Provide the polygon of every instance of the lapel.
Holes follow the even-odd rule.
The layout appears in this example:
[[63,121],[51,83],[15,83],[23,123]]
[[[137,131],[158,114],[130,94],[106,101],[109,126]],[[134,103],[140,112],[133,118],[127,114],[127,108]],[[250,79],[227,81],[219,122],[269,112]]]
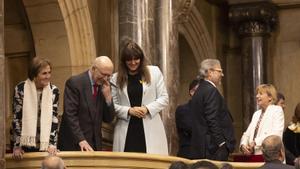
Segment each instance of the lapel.
[[127,84],[125,85],[124,86],[122,89],[119,90],[123,90],[122,91],[126,97],[127,100],[130,106],[130,103],[127,90]]
[[[94,114],[96,114],[91,112],[94,111],[90,109],[95,105],[93,104],[94,102],[92,94],[92,88],[89,77],[88,72],[87,70],[84,74],[83,79],[83,89],[85,100],[88,106],[88,110],[92,120],[93,118],[94,120]],[[98,93],[99,95],[99,92]]]
[[[142,106],[144,102],[144,98],[146,97],[143,97],[147,94],[145,93],[149,91],[148,90],[150,86],[150,85],[145,82],[142,83],[143,88],[142,99]],[[155,83],[153,81],[150,82]]]

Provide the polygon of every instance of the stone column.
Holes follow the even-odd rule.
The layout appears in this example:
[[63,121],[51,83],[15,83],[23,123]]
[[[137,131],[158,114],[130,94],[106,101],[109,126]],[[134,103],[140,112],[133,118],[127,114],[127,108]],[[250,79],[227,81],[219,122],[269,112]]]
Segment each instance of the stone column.
[[178,30],[178,26],[181,22],[185,22],[188,18],[188,14],[194,1],[192,0],[158,0],[156,6],[156,14],[157,18],[156,25],[156,37],[157,51],[159,59],[159,65],[163,73],[166,86],[168,91],[169,97],[169,104],[162,114],[162,118],[164,123],[169,144],[169,151],[170,155],[175,155],[177,152],[178,143],[176,127],[175,120],[175,112],[177,104],[177,99],[179,87],[179,58],[178,37],[179,33]]
[[5,118],[6,120],[5,111],[6,113],[5,108],[5,64],[4,45],[4,0],[0,0],[0,139],[0,168],[5,168],[5,149],[6,151],[5,145],[6,147],[5,138],[5,122],[6,124]]
[[125,39],[131,39],[141,46],[147,59],[151,62],[155,61],[156,59],[155,41],[154,13],[155,0],[118,0],[119,16],[119,39],[121,50],[123,43]]
[[241,44],[242,64],[242,70],[243,102],[243,114],[244,128],[247,127],[251,119],[252,115],[257,108],[256,101],[256,88],[259,84],[266,83],[266,60],[268,53],[268,39],[272,30],[275,28],[278,19],[276,8],[274,4],[270,2],[256,2],[258,3],[235,4],[231,5],[229,13],[229,18],[234,27],[237,31],[240,37]]

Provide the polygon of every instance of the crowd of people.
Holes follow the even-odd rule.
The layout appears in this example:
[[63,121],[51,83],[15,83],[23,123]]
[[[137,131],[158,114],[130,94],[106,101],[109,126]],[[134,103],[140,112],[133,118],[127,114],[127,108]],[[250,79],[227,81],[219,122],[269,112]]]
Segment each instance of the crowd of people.
[[[100,56],[95,59],[89,69],[82,73],[71,77],[66,81],[63,99],[63,113],[60,125],[58,118],[58,111],[59,89],[51,81],[51,75],[52,67],[50,62],[46,59],[35,57],[31,63],[27,79],[16,86],[13,99],[13,116],[11,133],[14,159],[18,160],[22,159],[25,152],[46,151],[51,155],[56,155],[58,151],[102,151],[102,141],[101,128],[102,122],[111,122],[116,118],[113,141],[113,151],[124,152],[135,152],[168,155],[168,147],[166,135],[160,113],[168,104],[169,100],[167,91],[162,73],[158,67],[149,65],[141,47],[132,41],[128,41],[121,51],[118,72],[114,73],[114,65],[108,56]],[[206,59],[201,62],[199,74],[199,78],[192,81],[189,87],[189,94],[191,98],[187,103],[178,107],[175,113],[176,123],[179,139],[179,145],[178,156],[190,159],[205,159],[227,161],[230,153],[234,151],[236,143],[232,116],[223,97],[217,88],[224,76],[220,61],[216,59]],[[283,95],[277,92],[274,86],[270,84],[260,84],[256,90],[256,98],[259,109],[253,114],[250,124],[240,140],[239,150],[246,155],[262,155],[267,163],[268,158],[265,153],[268,148],[268,142],[266,138],[273,136],[270,142],[279,144],[277,139],[282,140],[285,146],[286,162],[293,165],[296,159],[300,154],[300,102],[296,107],[293,120],[284,131],[284,117],[285,99]],[[197,169],[197,166],[191,167]]]

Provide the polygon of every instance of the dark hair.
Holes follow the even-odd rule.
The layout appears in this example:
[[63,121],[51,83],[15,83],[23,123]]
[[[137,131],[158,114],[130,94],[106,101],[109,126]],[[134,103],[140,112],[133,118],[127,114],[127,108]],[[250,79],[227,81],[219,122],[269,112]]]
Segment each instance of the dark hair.
[[299,122],[300,122],[300,103],[298,103],[295,108],[294,113],[294,117],[293,115],[292,120],[294,123]]
[[277,93],[277,100],[275,104],[277,104],[281,99],[284,100],[285,100],[285,97],[282,93],[278,92]]
[[151,80],[150,73],[147,67],[147,62],[143,52],[140,46],[134,42],[132,41],[128,41],[125,45],[121,52],[121,62],[119,65],[118,72],[117,83],[121,89],[127,82],[128,78],[128,69],[126,63],[126,61],[133,59],[140,59],[140,65],[138,69],[138,70],[142,77],[142,80],[149,84],[151,83]]
[[206,161],[197,161],[197,162],[191,165],[190,169],[218,169],[218,167],[214,164],[212,162]]
[[172,162],[169,168],[170,169],[188,169],[188,165],[181,161],[174,161],[176,162]]
[[32,80],[36,77],[37,77],[38,73],[44,68],[47,66],[50,66],[50,69],[52,69],[52,66],[49,60],[42,58],[38,57],[34,57],[31,62],[28,73],[28,77],[31,81]]
[[189,85],[189,91],[193,89],[194,87],[198,85],[199,81],[200,80],[194,79]]
[[231,164],[227,163],[223,163],[220,169],[233,169],[233,166]]

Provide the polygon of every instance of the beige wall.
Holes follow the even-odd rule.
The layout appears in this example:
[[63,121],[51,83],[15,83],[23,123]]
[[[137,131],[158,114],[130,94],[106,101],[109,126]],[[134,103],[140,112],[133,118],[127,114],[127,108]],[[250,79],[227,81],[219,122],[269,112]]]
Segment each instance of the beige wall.
[[280,91],[285,95],[287,107],[286,106],[285,114],[286,126],[291,120],[291,118],[294,113],[294,110],[297,103],[300,102],[300,66],[299,68],[300,62],[300,31],[300,25],[298,21],[300,17],[300,8],[295,8],[291,9],[279,9],[279,23],[278,28],[275,34],[274,40],[271,47],[274,51],[273,60],[272,62],[273,66],[273,80],[276,87]]
[[118,20],[117,11],[118,11],[117,0],[88,0],[88,5],[91,16],[92,24],[93,28],[96,47],[97,56],[103,56],[103,55],[111,57],[113,60],[117,57],[118,51],[118,28],[117,30],[118,25],[117,20]]

